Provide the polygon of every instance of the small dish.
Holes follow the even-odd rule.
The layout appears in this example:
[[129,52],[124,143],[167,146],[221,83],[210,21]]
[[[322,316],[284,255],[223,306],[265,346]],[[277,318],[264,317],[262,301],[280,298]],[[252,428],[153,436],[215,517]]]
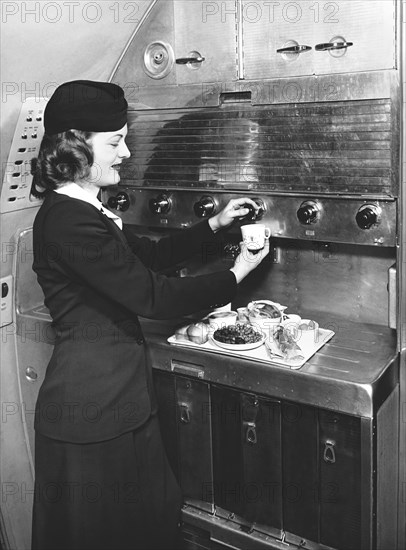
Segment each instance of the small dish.
[[212,330],[216,330],[225,326],[234,325],[236,322],[238,315],[236,311],[217,311],[209,314],[206,318]]
[[250,302],[247,307],[248,311],[248,316],[250,324],[254,326],[258,330],[265,333],[269,339],[272,336],[273,332],[278,325],[282,322],[286,306],[282,306],[281,304],[267,300],[255,300],[257,301]]

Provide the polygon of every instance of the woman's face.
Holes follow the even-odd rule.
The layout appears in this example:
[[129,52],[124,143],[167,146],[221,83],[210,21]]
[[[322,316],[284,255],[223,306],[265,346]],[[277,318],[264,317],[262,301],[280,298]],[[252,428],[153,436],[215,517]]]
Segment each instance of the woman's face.
[[94,133],[90,139],[89,142],[93,150],[94,161],[86,183],[98,188],[117,184],[120,180],[119,172],[123,160],[130,157],[130,152],[125,142],[125,138],[128,131],[127,124],[121,130],[110,132],[102,132]]

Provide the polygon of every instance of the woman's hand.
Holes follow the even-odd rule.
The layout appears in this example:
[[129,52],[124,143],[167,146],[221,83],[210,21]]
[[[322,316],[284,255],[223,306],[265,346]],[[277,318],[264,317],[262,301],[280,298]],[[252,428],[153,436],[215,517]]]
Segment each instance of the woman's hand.
[[235,275],[238,284],[252,271],[258,266],[269,253],[270,247],[269,239],[265,239],[265,243],[264,248],[256,252],[249,251],[246,245],[242,241],[240,245],[241,250],[240,253],[235,260],[234,266],[230,269]]
[[249,213],[249,209],[244,205],[253,205],[256,214],[260,207],[251,199],[247,197],[242,197],[235,199],[231,199],[227,205],[217,214],[208,220],[211,229],[215,232],[232,224],[235,219],[243,217]]

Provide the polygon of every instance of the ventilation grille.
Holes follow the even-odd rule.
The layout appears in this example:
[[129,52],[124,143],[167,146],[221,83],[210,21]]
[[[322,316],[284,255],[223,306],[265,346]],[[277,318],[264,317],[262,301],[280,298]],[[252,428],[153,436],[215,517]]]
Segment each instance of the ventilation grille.
[[333,194],[374,194],[397,195],[392,173],[392,120],[390,99],[331,103],[255,106],[248,103],[226,103],[219,107],[196,110],[161,110],[130,112],[128,142],[133,157],[125,163],[122,175],[122,184],[139,186],[226,189],[257,189],[278,192],[311,192]]

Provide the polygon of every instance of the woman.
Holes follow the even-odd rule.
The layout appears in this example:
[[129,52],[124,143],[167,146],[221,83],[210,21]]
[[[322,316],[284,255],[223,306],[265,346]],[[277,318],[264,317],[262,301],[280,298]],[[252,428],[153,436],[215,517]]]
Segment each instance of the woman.
[[151,375],[138,316],[157,319],[181,316],[229,301],[234,297],[238,283],[259,264],[269,250],[268,242],[262,255],[254,255],[244,248],[231,269],[196,277],[170,278],[159,274],[159,270],[198,252],[201,246],[216,239],[215,233],[248,213],[247,203],[258,206],[248,198],[233,200],[220,212],[207,221],[155,243],[145,238],[139,238],[112,213],[104,208],[96,196],[102,188],[119,183],[119,165],[131,155],[125,143],[127,105],[122,89],[114,84],[86,81],[74,81],[60,85],[46,106],[44,117],[45,133],[34,171],[33,194],[46,197],[34,222],[34,269],[44,293],[56,333],[55,346],[37,402],[35,422],[36,438],[36,487],[33,518],[33,550],[175,549],[181,502],[180,492],[166,459],[159,431]]

